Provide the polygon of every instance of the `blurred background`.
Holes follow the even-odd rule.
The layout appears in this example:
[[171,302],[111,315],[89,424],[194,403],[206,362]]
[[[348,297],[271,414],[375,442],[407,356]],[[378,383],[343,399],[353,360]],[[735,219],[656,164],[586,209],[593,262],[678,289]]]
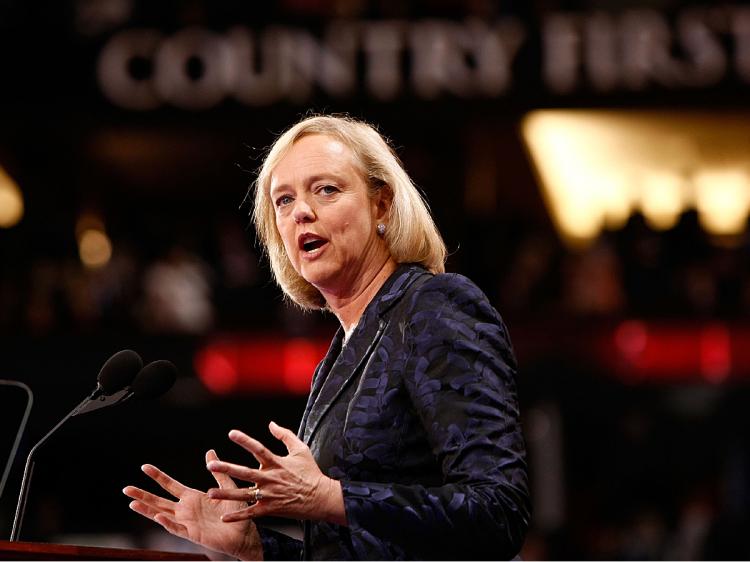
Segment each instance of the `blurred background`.
[[[447,269],[469,276],[484,290],[508,323],[520,364],[519,383],[535,514],[523,554],[526,559],[750,559],[750,427],[747,417],[750,370],[750,242],[747,229],[750,192],[750,4],[666,0],[440,0],[407,3],[388,0],[282,0],[277,2],[101,0],[0,0],[0,378],[23,381],[34,391],[34,407],[0,500],[0,533],[9,536],[25,457],[31,446],[92,389],[101,364],[115,351],[131,347],[149,361],[165,357],[181,371],[175,388],[159,401],[129,404],[76,417],[45,446],[37,461],[22,540],[178,550],[190,548],[128,510],[121,488],[130,483],[152,488],[138,468],[152,462],[192,487],[212,486],[202,458],[208,447],[229,460],[248,461],[225,436],[237,427],[272,445],[267,422],[297,428],[312,372],[337,326],[331,315],[306,314],[285,305],[256,243],[245,196],[265,149],[282,130],[310,112],[345,112],[374,123],[392,140],[408,171],[426,195],[450,251]],[[24,415],[25,395],[17,387],[0,387],[3,463]]]

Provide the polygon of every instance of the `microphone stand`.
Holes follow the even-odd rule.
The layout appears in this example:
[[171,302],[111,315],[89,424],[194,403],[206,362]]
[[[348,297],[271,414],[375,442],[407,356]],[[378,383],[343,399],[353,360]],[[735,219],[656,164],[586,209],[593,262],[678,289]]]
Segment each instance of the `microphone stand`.
[[97,387],[91,395],[86,398],[59,422],[32,448],[27,457],[18,501],[11,534],[10,541],[14,542],[18,541],[22,522],[24,517],[34,465],[34,455],[41,445],[46,442],[51,435],[64,424],[67,420],[76,415],[91,401],[101,395],[101,388]]
[[26,408],[23,416],[6,466],[0,484],[0,497],[2,497],[9,474],[17,453],[21,438],[27,423],[33,403],[33,394],[30,388],[24,382],[10,380],[0,379],[0,386],[12,386],[20,388],[26,392],[27,398]]

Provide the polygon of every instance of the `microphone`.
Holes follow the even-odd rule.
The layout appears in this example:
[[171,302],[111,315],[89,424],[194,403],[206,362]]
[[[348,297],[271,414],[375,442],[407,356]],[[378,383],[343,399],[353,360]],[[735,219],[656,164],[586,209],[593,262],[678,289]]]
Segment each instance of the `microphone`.
[[177,376],[177,369],[171,362],[164,360],[158,360],[149,364],[141,370],[129,386],[110,395],[101,397],[97,400],[86,403],[75,415],[85,414],[103,408],[120,404],[132,399],[146,399],[155,398],[167,392],[173,385]]
[[33,394],[30,388],[24,383],[19,381],[0,379],[0,386],[17,387],[22,389],[26,395],[26,407],[7,461],[0,483],[0,498],[2,495],[14,460],[15,460],[22,435],[28,420],[33,403]]
[[141,357],[136,352],[127,349],[116,353],[106,361],[99,373],[97,380],[97,388],[92,396],[92,399],[102,396],[109,396],[127,387],[142,369],[143,365]]
[[142,399],[143,398],[155,398],[165,393],[174,385],[177,375],[177,370],[174,364],[166,360],[159,360],[151,362],[140,371],[131,385],[128,394],[122,401],[132,398]]
[[127,349],[116,353],[106,361],[101,369],[97,378],[97,386],[93,393],[88,397],[71,413],[71,417],[87,413],[105,407],[117,404],[127,392],[127,388],[142,369],[143,364],[141,358],[136,352]]
[[27,457],[16,511],[11,534],[10,541],[14,542],[18,540],[27,502],[34,465],[34,456],[38,449],[70,418],[81,413],[85,406],[94,400],[111,395],[127,387],[141,370],[142,361],[139,355],[131,350],[122,350],[108,359],[101,369],[97,378],[97,386],[95,390],[59,422],[32,448]]
[[[132,399],[145,399],[156,398],[167,392],[175,383],[177,375],[177,370],[172,362],[165,360],[159,360],[151,362],[140,371],[131,385],[124,391],[115,397],[116,399],[115,404],[119,404]],[[110,404],[104,404],[103,407]]]

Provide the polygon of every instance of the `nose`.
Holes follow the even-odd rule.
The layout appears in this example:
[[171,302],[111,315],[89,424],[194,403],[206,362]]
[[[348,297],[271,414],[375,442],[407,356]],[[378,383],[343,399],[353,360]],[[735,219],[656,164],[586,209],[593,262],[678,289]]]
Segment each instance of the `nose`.
[[295,203],[295,205],[293,213],[293,217],[296,223],[299,224],[311,222],[315,219],[315,214],[312,208],[303,198],[299,198]]

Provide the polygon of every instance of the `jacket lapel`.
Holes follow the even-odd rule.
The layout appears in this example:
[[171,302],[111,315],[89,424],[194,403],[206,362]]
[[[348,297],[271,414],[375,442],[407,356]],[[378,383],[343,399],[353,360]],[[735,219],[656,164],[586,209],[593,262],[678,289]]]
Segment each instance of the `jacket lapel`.
[[325,357],[317,367],[313,376],[311,388],[300,425],[298,432],[298,438],[305,440],[305,434],[308,423],[308,419],[313,406],[319,395],[328,374],[339,356],[343,341],[344,334],[343,329],[339,328],[334,337],[327,353]]
[[341,348],[343,340],[343,329],[337,332],[328,354],[316,372],[310,396],[300,429],[300,438],[309,445],[321,421],[345,389],[364,369],[377,346],[387,326],[387,320],[383,317],[386,311],[402,297],[407,288],[422,275],[429,277],[428,273],[419,266],[409,265],[401,265],[386,282],[366,309],[348,343]]
[[352,334],[351,339],[341,352],[326,377],[319,392],[310,409],[310,413],[308,417],[303,440],[309,444],[321,421],[348,385],[361,371],[362,366],[365,365],[379,341],[383,331],[382,327],[376,323],[374,327],[378,330],[374,333]]

